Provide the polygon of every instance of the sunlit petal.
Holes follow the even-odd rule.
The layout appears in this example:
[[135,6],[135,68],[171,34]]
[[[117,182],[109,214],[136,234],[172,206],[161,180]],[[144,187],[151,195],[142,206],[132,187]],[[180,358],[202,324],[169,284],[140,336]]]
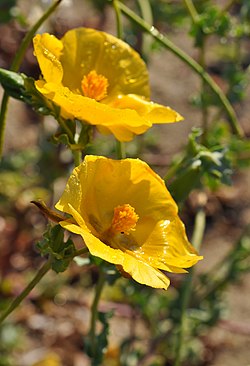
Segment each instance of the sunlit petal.
[[60,61],[60,57],[63,47],[63,43],[54,36],[47,33],[41,34],[43,35],[38,34],[34,37],[33,41],[34,47],[34,53],[38,60],[44,79],[48,82],[53,82],[60,83],[62,79],[63,75],[63,68]]
[[153,123],[173,123],[182,120],[181,115],[169,108],[149,101],[150,92],[147,68],[144,62],[136,51],[132,49],[129,45],[117,38],[104,32],[86,28],[77,28],[67,32],[61,40],[47,33],[34,36],[34,53],[41,69],[43,80],[39,80],[35,84],[39,92],[59,106],[62,117],[68,119],[77,119],[83,122],[96,126],[99,131],[104,134],[111,133],[120,141],[131,141],[135,135],[142,134],[151,127]]
[[62,197],[56,205],[57,209],[71,215],[72,219],[66,220],[60,223],[63,227],[72,232],[81,235],[91,254],[119,266],[126,273],[139,283],[158,288],[168,288],[169,280],[160,270],[178,273],[182,273],[201,259],[188,241],[183,224],[178,216],[177,207],[161,178],[151,170],[147,164],[138,159],[114,160],[98,156],[86,156],[84,162],[75,169],[69,179]]
[[163,106],[159,104],[149,101],[144,98],[137,95],[129,94],[127,95],[119,95],[109,99],[108,104],[116,108],[125,109],[129,108],[134,110],[141,116],[151,123],[158,123],[156,124],[165,123],[170,123],[182,121],[183,117],[178,113],[169,107]]

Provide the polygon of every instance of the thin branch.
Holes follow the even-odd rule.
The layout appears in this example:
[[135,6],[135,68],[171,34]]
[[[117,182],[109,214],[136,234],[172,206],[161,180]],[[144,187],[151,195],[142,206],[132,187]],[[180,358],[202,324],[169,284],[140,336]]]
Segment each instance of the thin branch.
[[[54,11],[61,2],[63,0],[57,0],[42,16],[27,33],[22,42],[14,58],[10,68],[11,71],[18,71],[22,61],[25,53],[33,37],[36,32],[44,22]],[[4,92],[1,105],[0,116],[0,159],[2,154],[4,138],[4,134],[6,122],[6,117],[8,105],[9,95],[5,92]]]
[[118,0],[118,4],[121,10],[124,14],[152,36],[162,45],[169,50],[190,67],[208,84],[211,89],[216,95],[222,104],[229,118],[229,122],[231,126],[232,132],[242,137],[244,133],[241,127],[238,122],[234,109],[225,95],[218,85],[214,81],[206,71],[190,56],[181,49],[174,44],[165,36],[159,32],[156,28],[151,26],[129,8],[119,1]]

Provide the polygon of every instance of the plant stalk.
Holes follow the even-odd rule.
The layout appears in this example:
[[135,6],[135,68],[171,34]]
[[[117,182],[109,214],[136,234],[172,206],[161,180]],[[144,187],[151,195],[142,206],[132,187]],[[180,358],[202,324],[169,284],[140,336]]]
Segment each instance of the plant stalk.
[[33,279],[18,296],[14,299],[6,310],[1,314],[0,319],[0,324],[9,316],[28,295],[32,290],[51,268],[51,262],[49,259],[48,261],[44,263],[44,264],[37,273]]
[[117,140],[116,143],[116,148],[117,158],[120,159],[125,159],[126,157],[125,143],[123,142],[121,142]]
[[218,85],[214,81],[206,71],[190,56],[174,44],[165,36],[159,32],[156,28],[151,26],[140,17],[134,12],[125,5],[119,1],[117,2],[122,12],[123,13],[147,32],[161,44],[169,50],[190,67],[208,84],[211,89],[216,95],[222,104],[228,116],[230,125],[233,132],[238,136],[243,137],[244,133],[241,127],[238,122],[234,109],[225,95]]
[[192,0],[183,0],[184,3],[192,19],[193,23],[197,23],[198,18],[199,20],[199,15],[196,9]]
[[[181,302],[180,313],[180,319],[179,332],[177,333],[177,337],[174,366],[181,366],[181,358],[184,341],[186,320],[187,320],[187,309],[189,302],[191,294],[192,284],[194,269],[192,268],[189,273],[184,284],[183,289],[180,300]],[[198,251],[200,247],[203,237],[205,229],[205,221],[206,217],[204,209],[200,208],[196,215],[195,220],[194,230],[192,239],[192,243],[196,250]]]
[[[51,268],[51,259],[48,260],[48,261],[44,263],[44,264],[37,273],[33,279],[17,297],[13,300],[9,306],[0,316],[0,324],[16,309],[19,305],[29,294],[38,283],[45,275]],[[83,248],[79,250],[78,250],[73,254],[72,259],[77,256],[88,253],[88,249],[87,248]]]
[[[33,37],[36,32],[44,22],[54,11],[61,2],[63,0],[57,0],[42,16],[33,26],[27,33],[22,42],[14,58],[10,68],[11,71],[18,71],[22,61],[25,53]],[[9,97],[7,93],[4,92],[1,105],[0,118],[0,159],[2,155],[5,128],[6,122],[6,117]]]
[[91,316],[90,333],[90,338],[92,354],[92,358],[94,361],[95,357],[97,351],[98,352],[97,348],[96,335],[96,325],[98,318],[98,306],[101,295],[105,282],[105,274],[100,265],[99,269],[100,269],[98,281],[96,287],[95,295],[93,303],[91,309]]
[[117,38],[122,39],[123,37],[123,33],[122,16],[121,11],[119,6],[117,0],[113,0],[113,7],[115,12],[116,20],[116,28]]

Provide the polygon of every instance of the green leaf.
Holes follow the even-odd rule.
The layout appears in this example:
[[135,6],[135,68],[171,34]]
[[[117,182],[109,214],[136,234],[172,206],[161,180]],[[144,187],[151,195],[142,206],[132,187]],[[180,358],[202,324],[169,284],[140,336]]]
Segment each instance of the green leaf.
[[108,345],[109,325],[109,321],[112,317],[114,312],[110,311],[105,313],[101,312],[98,312],[98,319],[102,325],[102,329],[96,337],[96,350],[95,354],[92,354],[92,346],[90,342],[90,337],[87,337],[85,341],[85,348],[86,352],[91,358],[92,362],[92,366],[99,366],[102,364],[103,358],[104,355]]
[[175,200],[178,202],[183,202],[191,191],[196,188],[203,186],[207,186],[211,189],[217,188],[219,184],[230,184],[232,171],[231,166],[231,162],[228,156],[228,149],[219,145],[214,147],[208,148],[200,143],[199,142],[199,138],[201,134],[201,129],[194,129],[190,135],[188,144],[186,149],[186,153],[181,161],[180,160],[175,170],[175,178],[168,187]]
[[69,238],[65,243],[64,238],[64,231],[60,225],[56,225],[54,226],[49,226],[47,230],[44,235],[43,240],[38,243],[37,246],[38,249],[42,255],[50,255],[51,258],[52,268],[55,272],[62,272],[66,270],[75,252],[75,247],[73,241]]
[[192,163],[190,161],[190,165],[186,166],[186,168],[181,171],[177,172],[177,176],[175,180],[170,184],[169,189],[170,192],[176,202],[183,202],[187,197],[192,190],[200,186],[200,180],[203,174],[203,172],[201,166],[201,161],[197,160]]

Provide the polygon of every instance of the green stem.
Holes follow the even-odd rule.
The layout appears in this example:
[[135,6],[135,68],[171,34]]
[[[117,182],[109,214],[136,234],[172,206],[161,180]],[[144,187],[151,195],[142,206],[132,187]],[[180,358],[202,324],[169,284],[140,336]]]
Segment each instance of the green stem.
[[[137,0],[138,5],[140,10],[141,16],[148,24],[152,26],[153,24],[153,16],[150,1],[148,0]],[[142,33],[142,47],[141,45],[142,53],[146,59],[150,53],[151,50],[152,38],[149,34]]]
[[198,19],[199,19],[199,15],[196,9],[192,0],[183,0],[184,3],[191,17],[193,22],[196,23],[197,23]]
[[[180,321],[179,330],[177,336],[176,348],[175,361],[174,366],[181,366],[181,357],[183,346],[185,333],[185,329],[187,317],[187,308],[189,303],[191,292],[192,286],[192,282],[194,270],[193,271],[193,267],[190,271],[184,284],[182,293],[180,299],[181,303],[180,310],[181,314],[180,315]],[[193,245],[198,251],[200,247],[203,237],[205,229],[205,219],[206,217],[204,209],[201,208],[196,215],[193,235],[192,240]]]
[[[48,260],[48,261],[44,263],[44,264],[37,273],[33,279],[17,297],[13,300],[9,306],[0,316],[0,325],[18,306],[29,294],[32,290],[37,284],[51,268],[51,259]],[[72,259],[77,256],[82,255],[88,253],[88,249],[87,248],[83,248],[79,250],[78,250],[72,255]]]
[[49,259],[40,269],[33,279],[20,294],[16,297],[5,311],[1,314],[0,319],[0,324],[14,311],[23,300],[24,298],[28,296],[28,295],[37,284],[51,268],[51,262]]
[[113,0],[113,6],[115,11],[116,19],[116,20],[117,37],[122,40],[123,36],[123,27],[122,23],[120,7],[119,8],[118,4],[117,0]]
[[[121,39],[123,38],[123,30],[121,18],[121,11],[117,0],[113,0],[113,5],[116,17],[117,36],[120,40]],[[120,159],[126,158],[126,154],[125,147],[124,143],[117,140],[116,141],[116,146],[117,158]]]
[[75,141],[74,136],[69,127],[68,127],[66,122],[61,118],[59,117],[61,116],[57,116],[56,120],[57,120],[61,128],[67,135],[69,139],[69,141],[71,144],[75,144]]
[[105,282],[105,274],[101,267],[100,265],[100,267],[99,278],[96,286],[96,290],[94,300],[91,309],[91,317],[90,334],[90,338],[92,353],[92,358],[94,361],[96,354],[96,352],[98,352],[96,341],[96,325],[98,318],[98,306],[101,295]]
[[[206,101],[204,97],[206,92],[206,83],[202,78],[201,93],[201,99],[202,117],[203,133],[202,138],[202,142],[205,144],[208,127],[208,109],[206,103]],[[194,24],[198,23],[199,17],[199,13],[198,13],[192,0],[183,0],[186,7]],[[199,62],[200,66],[204,69],[206,68],[205,55],[205,54],[206,37],[204,33],[203,35],[199,52]]]
[[36,32],[44,22],[54,11],[61,2],[63,0],[57,0],[52,6],[48,8],[48,9],[42,16],[33,26],[26,35],[23,40],[16,54],[11,66],[10,70],[14,71],[18,71],[19,68],[23,59],[25,53],[33,37]]
[[236,134],[240,136],[244,136],[244,133],[241,127],[238,123],[237,118],[235,112],[227,98],[223,92],[206,71],[191,57],[178,47],[171,42],[168,38],[159,32],[156,28],[151,26],[130,9],[118,0],[118,4],[121,10],[124,14],[152,36],[161,44],[168,49],[180,59],[184,62],[196,72],[209,86],[216,95],[222,104],[229,118],[229,122],[231,126],[232,131]]
[[[208,108],[206,104],[205,96],[207,91],[207,86],[204,80],[202,80],[201,91],[201,98],[202,106],[201,104],[202,112],[202,123],[203,127],[202,142],[205,143],[206,141],[207,134],[208,130],[208,123],[209,117],[208,112]],[[205,52],[206,38],[204,34],[203,39],[203,41],[200,50],[200,55],[199,60],[202,67],[205,68],[206,66],[205,56]]]
[[[62,0],[57,0],[42,16],[33,26],[27,33],[22,42],[14,58],[10,68],[11,71],[18,71],[22,61],[25,53],[34,35],[39,28],[44,22],[55,10]],[[4,139],[4,134],[6,122],[6,117],[9,97],[7,93],[4,92],[1,106],[0,117],[0,157],[2,156],[2,152]]]
[[6,117],[8,104],[9,96],[4,90],[2,101],[1,103],[0,116],[0,159],[2,155],[2,154],[4,138],[4,134],[6,123]]
[[[75,144],[75,139],[73,134],[69,127],[67,126],[67,122],[65,122],[60,116],[56,116],[58,117],[56,118],[61,128],[67,135],[71,144]],[[74,150],[72,149],[71,151],[73,156],[75,168],[81,164],[82,160],[82,154],[81,150]]]
[[89,252],[88,248],[84,248],[86,247],[83,248],[78,250],[74,252],[73,257],[72,255],[72,259],[77,256],[79,256],[85,254]]
[[137,0],[138,6],[139,4],[141,15],[142,13],[142,18],[150,25],[152,26],[153,22],[153,16],[152,14],[150,2],[147,0]]
[[126,158],[126,154],[125,143],[123,142],[121,142],[117,140],[116,143],[116,148],[117,158],[120,159],[124,159]]
[[81,164],[82,160],[82,155],[80,150],[74,150],[74,151],[72,150],[73,157],[74,159],[74,163],[75,167],[79,166]]

